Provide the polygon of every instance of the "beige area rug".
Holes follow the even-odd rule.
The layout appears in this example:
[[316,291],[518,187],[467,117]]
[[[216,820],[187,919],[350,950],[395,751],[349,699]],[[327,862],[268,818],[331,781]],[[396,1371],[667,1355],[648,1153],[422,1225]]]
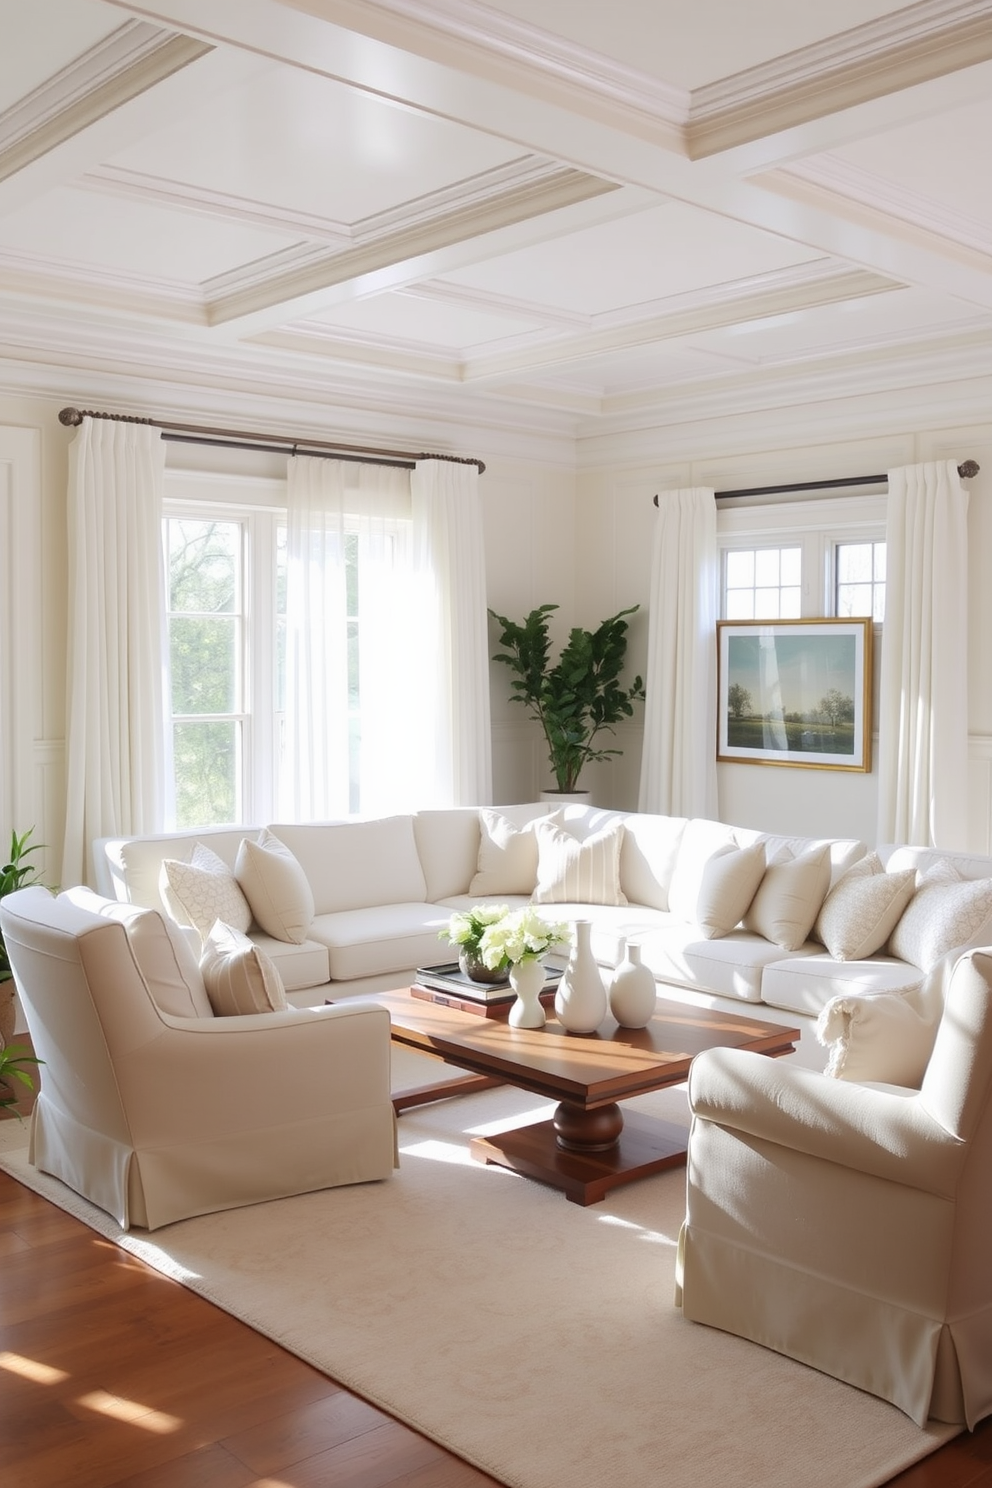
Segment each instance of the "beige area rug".
[[[585,1210],[527,1179],[470,1160],[467,1138],[551,1109],[517,1091],[497,1090],[410,1111],[400,1119],[401,1168],[390,1181],[308,1195],[182,1222],[150,1234],[124,1234],[102,1213],[27,1165],[23,1131],[10,1121],[0,1136],[0,1166],[146,1263],[183,1283],[371,1401],[515,1488],[728,1488],[873,1488],[950,1438],[953,1428],[919,1429],[894,1407],[760,1347],[684,1320],[672,1304],[675,1244],[683,1213],[684,1171],[641,1180]],[[684,1119],[684,1093],[672,1091],[636,1102],[671,1119]]]

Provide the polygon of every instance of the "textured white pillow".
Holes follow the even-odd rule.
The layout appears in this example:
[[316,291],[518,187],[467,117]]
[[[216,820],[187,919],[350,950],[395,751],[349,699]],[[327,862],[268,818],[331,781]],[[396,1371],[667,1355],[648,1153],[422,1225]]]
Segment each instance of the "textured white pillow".
[[921,878],[916,891],[889,938],[888,949],[891,954],[929,973],[947,951],[985,937],[984,928],[989,921],[988,933],[992,935],[992,879],[964,879],[947,859],[939,859]]
[[877,853],[871,853],[852,866],[838,881],[824,901],[815,925],[815,934],[835,960],[855,960],[870,956],[883,947],[916,890],[915,870],[887,873]]
[[286,1010],[288,1006],[283,983],[272,960],[245,935],[218,920],[208,933],[200,962],[200,968],[213,1012],[217,1016],[264,1013]]
[[236,878],[247,899],[256,922],[269,936],[285,942],[300,944],[306,939],[315,914],[314,896],[302,865],[286,844],[263,828],[257,840],[244,839],[239,847],[235,868]]
[[532,894],[536,884],[538,864],[538,845],[535,829],[537,820],[560,822],[560,812],[538,819],[519,829],[497,810],[486,808],[480,810],[480,842],[476,873],[469,886],[469,894],[480,897],[508,894]]
[[624,906],[628,902],[620,887],[619,862],[624,829],[622,822],[615,822],[581,841],[555,822],[545,818],[534,824],[539,851],[537,881],[532,897],[534,903],[563,903],[567,902]]
[[936,1035],[936,1025],[929,1022],[900,995],[888,993],[833,998],[819,1014],[816,1030],[818,1041],[830,1050],[825,1073],[835,1078],[858,1082],[882,1082],[919,1089],[931,1054]]
[[202,942],[209,933],[214,921],[219,919],[246,934],[252,922],[251,908],[229,866],[207,846],[198,842],[194,846],[189,862],[165,858],[162,865],[162,885],[164,900],[172,907],[173,897],[178,903],[178,918],[181,913],[198,930]]
[[766,866],[765,850],[760,842],[745,848],[727,847],[719,850],[704,865],[696,911],[696,921],[706,939],[717,938],[729,934],[741,922],[762,880]]
[[745,917],[745,928],[788,950],[798,950],[808,938],[830,886],[831,866],[829,843],[806,850],[795,857],[785,858],[769,864]]

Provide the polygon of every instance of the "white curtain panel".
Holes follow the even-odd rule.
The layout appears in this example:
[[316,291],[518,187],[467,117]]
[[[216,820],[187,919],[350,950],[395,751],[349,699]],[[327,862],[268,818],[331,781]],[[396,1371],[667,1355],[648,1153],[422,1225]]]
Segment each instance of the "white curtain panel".
[[953,462],[933,462],[890,470],[886,535],[886,599],[879,700],[879,840],[962,850],[967,849],[968,701],[967,652],[968,496]]
[[676,816],[717,817],[716,748],[716,623],[719,611],[719,573],[714,490],[707,488],[690,488],[659,493],[649,603],[649,626],[644,735],[638,810]]
[[436,459],[419,460],[411,478],[415,528],[418,538],[420,569],[424,579],[425,624],[433,629],[433,641],[425,634],[425,644],[433,644],[435,667],[431,700],[435,767],[430,802],[441,807],[490,804],[492,797],[492,774],[487,597],[479,471],[474,465]]
[[[424,805],[435,771],[431,731],[435,646],[424,643],[425,579],[418,566],[409,471],[399,468],[293,456],[287,463],[287,586],[286,728],[280,808],[291,820],[321,820],[350,813],[385,814]],[[357,593],[349,596],[348,549],[357,554]]]
[[68,554],[68,634],[66,749],[67,815],[60,883],[65,887],[91,882],[91,844],[96,837],[147,833],[163,830],[167,780],[171,774],[165,727],[168,687],[168,651],[165,634],[165,584],[162,526],[165,454],[160,432],[148,426],[85,417],[70,447],[67,516]]

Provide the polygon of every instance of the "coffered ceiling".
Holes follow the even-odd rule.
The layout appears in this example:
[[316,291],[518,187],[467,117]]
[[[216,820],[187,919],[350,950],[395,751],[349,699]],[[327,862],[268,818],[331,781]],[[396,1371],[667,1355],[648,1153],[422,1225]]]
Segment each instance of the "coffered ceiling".
[[992,125],[992,0],[831,0],[442,0],[0,0],[0,356],[26,366],[168,368],[177,379],[266,383],[328,396],[358,388],[425,406],[498,410],[503,419],[567,421],[579,433],[625,416],[641,418],[685,390],[745,386],[773,373],[801,383],[830,369],[884,380],[901,363],[992,357],[992,195],[987,188]]

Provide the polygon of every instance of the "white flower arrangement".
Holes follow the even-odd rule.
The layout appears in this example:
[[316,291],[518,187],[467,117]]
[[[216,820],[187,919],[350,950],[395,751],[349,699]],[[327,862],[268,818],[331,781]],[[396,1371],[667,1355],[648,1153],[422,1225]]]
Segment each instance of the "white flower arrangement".
[[511,912],[507,905],[478,905],[467,911],[456,911],[450,918],[446,936],[453,943],[479,958],[490,971],[504,970],[522,962],[539,960],[555,946],[566,946],[570,940],[569,926],[563,922],[549,922],[530,905]]

